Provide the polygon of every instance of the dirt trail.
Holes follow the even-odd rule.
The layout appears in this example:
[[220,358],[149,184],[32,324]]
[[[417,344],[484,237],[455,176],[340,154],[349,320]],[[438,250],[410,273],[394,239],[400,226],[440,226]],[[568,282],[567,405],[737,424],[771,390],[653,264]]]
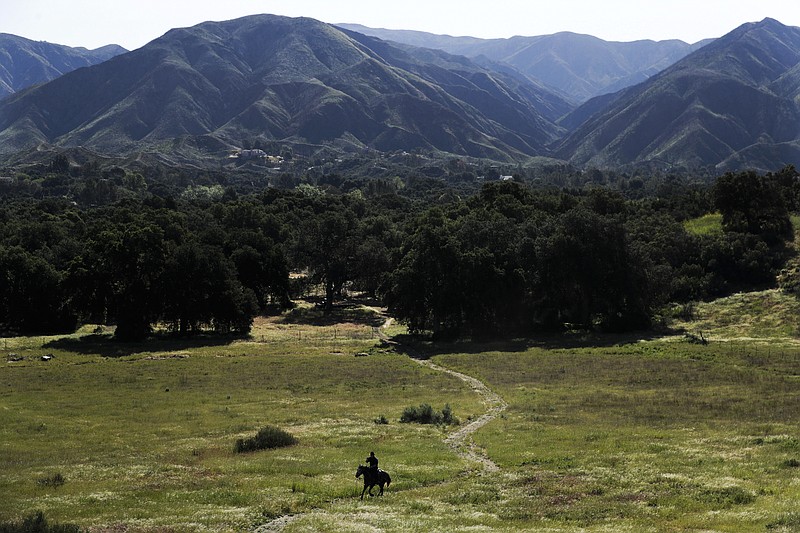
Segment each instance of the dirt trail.
[[498,395],[492,391],[481,381],[471,376],[442,367],[426,360],[414,359],[413,360],[434,370],[447,373],[465,382],[477,393],[481,395],[488,408],[486,413],[456,431],[447,437],[445,441],[454,451],[464,458],[482,465],[484,472],[494,472],[500,469],[492,460],[485,456],[484,452],[471,439],[472,434],[499,416],[507,407],[506,402]]
[[[406,350],[412,356],[412,360],[435,371],[447,373],[467,383],[475,392],[481,396],[488,407],[488,411],[475,420],[461,427],[445,439],[445,443],[463,458],[480,464],[485,472],[495,472],[500,469],[471,439],[472,434],[499,416],[507,407],[507,403],[497,394],[487,387],[485,383],[471,376],[442,367],[420,356],[407,346]],[[389,318],[381,328],[374,328],[383,342],[391,343],[383,329],[391,325],[393,319]]]

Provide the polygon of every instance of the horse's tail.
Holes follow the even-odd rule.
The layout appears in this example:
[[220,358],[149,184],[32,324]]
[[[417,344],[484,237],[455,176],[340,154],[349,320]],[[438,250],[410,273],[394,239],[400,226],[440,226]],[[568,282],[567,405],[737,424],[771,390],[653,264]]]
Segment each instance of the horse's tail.
[[389,474],[387,473],[385,473],[386,479],[386,486],[388,487],[391,483],[391,478]]

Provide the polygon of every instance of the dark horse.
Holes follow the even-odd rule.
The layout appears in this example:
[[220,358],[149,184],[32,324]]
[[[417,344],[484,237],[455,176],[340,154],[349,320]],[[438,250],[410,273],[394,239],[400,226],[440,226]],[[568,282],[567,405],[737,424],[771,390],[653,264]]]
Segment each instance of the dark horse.
[[383,495],[384,489],[384,485],[388,487],[391,483],[391,479],[388,473],[382,470],[378,470],[377,473],[368,466],[360,465],[357,470],[355,477],[358,478],[363,474],[364,478],[364,488],[361,494],[361,498],[363,501],[364,493],[368,491],[369,495],[373,497],[372,490],[375,485],[380,486],[380,491],[379,495]]

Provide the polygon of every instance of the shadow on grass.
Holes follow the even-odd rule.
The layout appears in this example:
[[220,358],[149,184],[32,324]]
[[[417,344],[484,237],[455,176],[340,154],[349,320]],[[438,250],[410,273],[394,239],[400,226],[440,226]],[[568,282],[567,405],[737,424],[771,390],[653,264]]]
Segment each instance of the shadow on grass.
[[359,299],[345,302],[334,305],[332,311],[329,315],[325,315],[321,301],[312,307],[296,308],[288,312],[279,322],[289,324],[294,324],[318,326],[329,326],[342,323],[351,323],[375,327],[379,327],[384,323],[385,319],[381,314],[363,306],[373,304],[368,300]]
[[593,332],[575,332],[556,334],[547,334],[532,338],[496,339],[441,341],[434,340],[427,336],[405,334],[393,336],[391,340],[398,352],[417,359],[428,359],[437,355],[458,354],[473,354],[489,352],[523,352],[532,348],[555,349],[603,348],[633,344],[680,333],[676,331],[644,331],[622,334],[601,334]]
[[76,338],[64,338],[51,341],[45,344],[44,347],[87,355],[98,355],[111,358],[123,357],[144,352],[171,352],[205,347],[224,346],[249,337],[240,335],[225,335],[203,334],[188,337],[165,334],[157,334],[145,340],[136,342],[124,342],[116,340],[109,334],[92,334]]

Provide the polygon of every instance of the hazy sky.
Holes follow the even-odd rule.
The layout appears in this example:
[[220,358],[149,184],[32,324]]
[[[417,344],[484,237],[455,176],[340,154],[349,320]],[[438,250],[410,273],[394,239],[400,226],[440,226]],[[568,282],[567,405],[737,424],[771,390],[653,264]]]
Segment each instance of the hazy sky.
[[312,17],[330,23],[347,22],[392,29],[410,29],[450,35],[467,35],[487,38],[520,35],[533,36],[565,31],[590,34],[608,40],[627,41],[648,38],[658,40],[675,38],[690,42],[709,37],[718,37],[744,23],[771,17],[791,26],[800,26],[800,0],[790,0],[429,0],[372,1],[352,0],[0,0],[0,32],[18,35],[31,39],[91,48],[114,43],[133,50],[160,36],[171,28],[191,26],[207,20],[226,20],[257,13]]

